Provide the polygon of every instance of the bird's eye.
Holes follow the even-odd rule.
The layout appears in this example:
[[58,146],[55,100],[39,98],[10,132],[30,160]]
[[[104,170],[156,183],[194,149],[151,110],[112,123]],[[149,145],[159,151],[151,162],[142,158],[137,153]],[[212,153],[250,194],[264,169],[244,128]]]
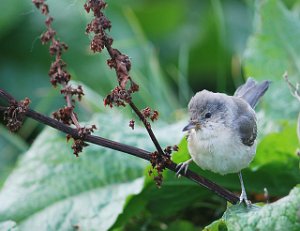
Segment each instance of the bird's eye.
[[205,118],[210,118],[211,117],[211,113],[209,112],[208,111],[205,115]]

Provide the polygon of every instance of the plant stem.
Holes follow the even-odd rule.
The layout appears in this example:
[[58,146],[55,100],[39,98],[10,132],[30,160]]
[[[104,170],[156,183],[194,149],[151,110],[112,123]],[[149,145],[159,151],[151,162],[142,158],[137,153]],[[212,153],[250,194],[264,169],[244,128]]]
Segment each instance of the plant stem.
[[130,101],[129,104],[130,106],[133,110],[138,116],[143,123],[152,141],[160,155],[164,155],[164,153],[160,145],[153,132],[151,128],[147,123],[148,123],[147,121],[140,111],[132,101]]
[[[151,128],[151,126],[147,120],[144,116],[136,106],[131,99],[128,103],[133,110],[137,115],[144,125],[152,141],[155,146],[157,151],[158,151],[159,155],[164,155],[164,153],[160,145]],[[111,45],[108,41],[108,37],[106,35],[106,37],[104,40],[105,43],[104,44],[109,54],[112,59],[115,59],[113,49]],[[117,68],[116,71],[117,73]]]
[[[131,146],[117,142],[97,136],[91,135],[87,135],[83,138],[79,137],[77,129],[72,128],[56,120],[39,113],[31,109],[28,109],[25,114],[26,116],[31,118],[41,123],[49,126],[55,129],[63,132],[70,135],[76,139],[77,138],[83,139],[84,141],[115,150],[132,155],[145,160],[150,161],[151,157],[151,152]],[[234,194],[226,189],[203,177],[189,170],[184,176],[196,183],[204,187],[233,204],[237,203],[239,201],[239,197]],[[5,99],[8,103],[13,102],[17,102],[11,95],[4,90],[0,89],[0,98]],[[166,166],[168,169],[176,173],[176,169],[177,163],[172,162]],[[6,110],[6,107],[0,106],[0,111]]]

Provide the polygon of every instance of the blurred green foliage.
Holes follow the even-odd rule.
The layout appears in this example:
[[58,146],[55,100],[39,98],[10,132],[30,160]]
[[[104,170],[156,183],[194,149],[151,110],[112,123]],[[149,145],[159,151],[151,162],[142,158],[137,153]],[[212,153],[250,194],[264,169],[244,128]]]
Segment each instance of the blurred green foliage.
[[[299,223],[296,214],[299,203],[299,186],[286,196],[299,181],[299,159],[295,153],[299,145],[296,132],[296,116],[299,111],[299,103],[291,95],[281,76],[287,70],[292,82],[299,82],[300,39],[300,0],[277,1],[273,0],[258,1],[182,0],[167,1],[155,0],[125,1],[108,1],[109,5],[105,12],[112,23],[111,35],[114,39],[114,46],[129,56],[133,66],[131,75],[140,86],[140,91],[133,96],[140,109],[149,106],[160,111],[160,121],[154,125],[154,131],[162,145],[173,145],[181,140],[180,151],[173,155],[173,160],[177,163],[188,158],[186,143],[181,130],[187,120],[186,106],[193,93],[205,88],[230,93],[250,75],[259,80],[267,79],[272,80],[272,85],[260,105],[258,116],[261,133],[256,157],[251,166],[244,171],[244,180],[251,199],[256,202],[265,202],[263,189],[267,187],[271,202],[283,197],[280,201],[262,207],[259,211],[246,211],[239,206],[226,207],[226,202],[185,178],[178,179],[169,171],[164,171],[164,182],[162,188],[158,189],[149,175],[147,163],[132,157],[90,145],[76,160],[62,134],[46,128],[29,119],[15,136],[0,126],[0,230],[57,230],[162,230],[198,230],[213,222],[206,230],[231,230],[239,224],[254,222],[247,228],[265,230],[255,222],[267,216],[267,228],[297,230]],[[155,149],[144,130],[137,125],[133,132],[128,126],[128,121],[132,118],[137,120],[136,116],[127,108],[110,109],[103,106],[102,99],[116,84],[115,72],[106,66],[107,53],[93,54],[89,51],[90,38],[85,34],[85,26],[92,16],[86,14],[83,8],[84,1],[58,0],[48,0],[50,11],[55,20],[53,25],[57,31],[59,39],[69,44],[69,50],[63,55],[75,84],[83,84],[86,95],[76,109],[81,122],[96,123],[101,136],[150,150]],[[19,99],[29,97],[32,101],[31,108],[48,115],[65,103],[58,90],[50,87],[47,74],[52,59],[49,55],[47,46],[40,45],[39,36],[45,30],[44,19],[29,0],[21,1],[1,1],[3,12],[0,16],[0,86]],[[222,176],[205,171],[192,164],[191,169],[238,194],[240,190],[237,174]],[[292,213],[285,213],[292,199],[293,205]],[[271,219],[269,215],[271,210],[279,212]],[[290,218],[285,220],[277,217]]]

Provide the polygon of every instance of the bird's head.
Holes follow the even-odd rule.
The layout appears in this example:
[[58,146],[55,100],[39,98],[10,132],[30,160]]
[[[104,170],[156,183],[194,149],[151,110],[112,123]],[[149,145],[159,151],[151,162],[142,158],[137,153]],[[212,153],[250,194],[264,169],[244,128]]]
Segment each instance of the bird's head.
[[188,106],[189,108],[190,120],[188,125],[183,128],[183,131],[188,131],[195,128],[195,132],[205,130],[217,131],[221,128],[227,125],[228,121],[228,116],[229,116],[227,104],[231,102],[227,102],[229,99],[227,95],[219,93],[214,93],[206,90],[202,90],[195,95],[190,101]]

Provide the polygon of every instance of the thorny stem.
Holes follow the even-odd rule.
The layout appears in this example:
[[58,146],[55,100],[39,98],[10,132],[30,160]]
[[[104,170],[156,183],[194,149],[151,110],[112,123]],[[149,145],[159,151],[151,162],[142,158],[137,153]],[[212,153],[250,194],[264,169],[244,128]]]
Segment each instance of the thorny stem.
[[[78,130],[70,127],[56,120],[39,113],[31,109],[28,109],[25,114],[26,116],[46,125],[70,135],[76,139],[82,139],[87,142],[92,143],[97,145],[115,150],[132,155],[145,160],[150,161],[151,159],[151,152],[128,145],[117,142],[97,136],[91,135],[87,135],[83,138],[78,135]],[[196,183],[204,187],[233,204],[237,203],[239,201],[239,197],[234,194],[226,189],[203,177],[189,170],[184,176]],[[4,99],[9,103],[17,101],[13,97],[4,90],[0,89],[0,98]],[[177,164],[171,161],[166,167],[170,170],[176,172],[176,168]],[[7,109],[6,107],[0,106],[0,111],[3,111]]]

